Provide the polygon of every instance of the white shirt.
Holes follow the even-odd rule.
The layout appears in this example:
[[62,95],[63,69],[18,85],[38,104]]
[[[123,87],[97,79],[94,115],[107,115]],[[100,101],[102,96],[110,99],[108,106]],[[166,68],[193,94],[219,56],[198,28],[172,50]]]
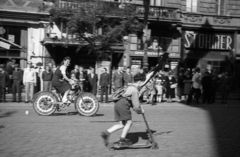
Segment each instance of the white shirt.
[[63,64],[60,68],[61,73],[64,75],[65,74],[66,76],[66,71],[67,67],[64,65]]
[[29,68],[25,68],[24,71],[23,77],[23,81],[24,85],[26,83],[36,83],[36,74],[34,69]]

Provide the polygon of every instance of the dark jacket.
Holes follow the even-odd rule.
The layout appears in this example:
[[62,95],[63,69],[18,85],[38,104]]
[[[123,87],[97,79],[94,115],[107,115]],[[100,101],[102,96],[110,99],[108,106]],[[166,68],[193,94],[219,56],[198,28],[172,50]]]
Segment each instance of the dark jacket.
[[110,77],[108,73],[104,73],[100,75],[100,80],[99,85],[102,87],[107,87],[109,85],[110,81]]
[[19,69],[20,70],[14,70],[12,73],[12,78],[13,80],[17,80],[22,81],[23,77],[23,71]]
[[4,89],[6,87],[9,79],[9,75],[8,72],[4,71],[2,72],[0,72],[0,84]]
[[123,87],[123,77],[122,73],[116,72],[113,74],[113,82],[114,86],[120,88],[118,87]]
[[133,83],[133,77],[131,73],[129,73],[129,74],[125,72],[123,75],[124,83],[124,85],[128,85],[128,83]]
[[52,71],[46,72],[48,71],[43,71],[42,76],[43,81],[52,81],[53,76],[53,72]]
[[90,86],[90,91],[94,94],[98,93],[97,92],[97,85],[98,79],[97,74],[94,74],[93,78],[91,75],[92,74],[88,74],[87,76],[88,82]]

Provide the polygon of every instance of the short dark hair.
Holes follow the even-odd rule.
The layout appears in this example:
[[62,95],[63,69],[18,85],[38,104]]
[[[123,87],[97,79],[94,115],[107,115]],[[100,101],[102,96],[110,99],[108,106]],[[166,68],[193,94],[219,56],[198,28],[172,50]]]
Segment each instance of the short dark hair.
[[107,68],[103,68],[103,69],[107,71]]

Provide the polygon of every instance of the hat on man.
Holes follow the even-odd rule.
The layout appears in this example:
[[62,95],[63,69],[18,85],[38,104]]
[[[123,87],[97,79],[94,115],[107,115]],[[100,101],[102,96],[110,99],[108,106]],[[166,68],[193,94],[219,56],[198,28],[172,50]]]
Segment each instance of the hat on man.
[[16,68],[19,68],[19,64],[14,64],[15,69]]

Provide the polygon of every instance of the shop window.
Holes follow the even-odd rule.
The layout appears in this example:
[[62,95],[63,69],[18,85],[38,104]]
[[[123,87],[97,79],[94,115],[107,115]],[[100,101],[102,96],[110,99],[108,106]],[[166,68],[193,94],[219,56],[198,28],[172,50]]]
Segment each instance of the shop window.
[[220,73],[224,71],[225,66],[225,62],[223,61],[208,61],[207,64],[207,69],[213,71],[211,70],[216,69],[218,73]]
[[165,0],[150,0],[150,5],[153,6],[164,6],[164,4]]
[[197,12],[198,0],[186,0],[186,11],[189,12]]
[[228,0],[216,0],[216,11],[217,15],[226,15],[227,11],[227,6]]

